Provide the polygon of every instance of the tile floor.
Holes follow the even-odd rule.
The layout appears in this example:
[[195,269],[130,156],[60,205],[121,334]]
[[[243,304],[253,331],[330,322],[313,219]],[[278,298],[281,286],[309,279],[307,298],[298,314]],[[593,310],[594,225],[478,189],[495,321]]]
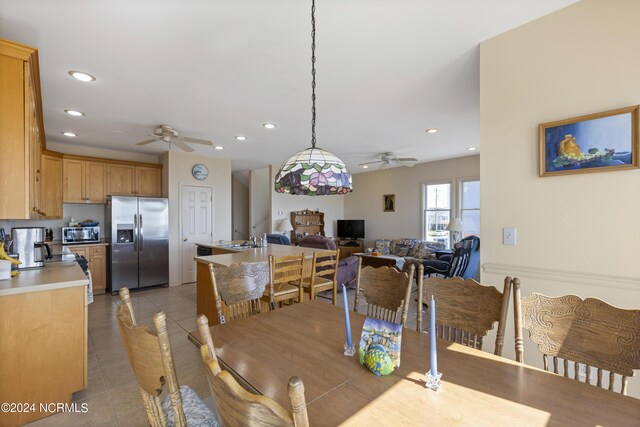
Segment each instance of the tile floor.
[[[119,298],[108,295],[97,295],[89,308],[88,328],[89,332],[88,367],[89,384],[88,388],[73,395],[74,402],[87,403],[88,413],[62,413],[39,420],[28,425],[33,427],[54,426],[147,426],[148,424],[134,374],[128,359],[116,319],[115,314]],[[179,286],[131,293],[131,297],[137,322],[152,325],[152,315],[158,311],[164,311],[167,316],[167,326],[179,383],[191,386],[207,404],[212,405],[210,393],[198,349],[187,338],[188,331],[196,328],[195,320],[196,294],[195,283]],[[416,320],[416,303],[411,301],[407,327],[414,329]],[[349,304],[353,303],[354,289],[348,290]],[[342,306],[342,299],[339,293],[338,304]],[[330,303],[330,299],[320,299]]]

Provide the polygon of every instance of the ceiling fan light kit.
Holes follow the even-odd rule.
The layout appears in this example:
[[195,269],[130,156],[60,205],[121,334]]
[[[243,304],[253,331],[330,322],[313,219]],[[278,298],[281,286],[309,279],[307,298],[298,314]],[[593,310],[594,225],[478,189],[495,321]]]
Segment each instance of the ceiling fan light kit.
[[316,83],[315,78],[316,74],[315,65],[315,0],[312,0],[311,14],[312,32],[312,55],[311,59],[312,65],[312,146],[294,155],[285,162],[276,175],[274,186],[275,191],[279,193],[286,193],[294,195],[308,195],[312,196],[321,195],[344,194],[352,192],[352,178],[345,165],[339,158],[327,151],[316,147],[316,141],[315,126],[316,122],[315,91]]

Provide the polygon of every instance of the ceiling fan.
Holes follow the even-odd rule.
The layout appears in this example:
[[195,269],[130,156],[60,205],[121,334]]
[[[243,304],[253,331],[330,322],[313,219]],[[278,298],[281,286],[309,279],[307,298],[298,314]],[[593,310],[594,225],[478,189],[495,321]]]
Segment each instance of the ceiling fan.
[[213,142],[206,140],[181,136],[172,126],[163,124],[154,130],[154,138],[137,143],[136,145],[146,145],[161,140],[170,144],[173,144],[179,148],[186,152],[190,152],[195,151],[186,142],[213,146]]
[[365,167],[369,167],[369,165],[380,164],[379,169],[396,166],[403,166],[412,167],[418,160],[415,158],[403,158],[395,156],[392,152],[386,152],[380,155],[380,160],[359,164],[359,166]]

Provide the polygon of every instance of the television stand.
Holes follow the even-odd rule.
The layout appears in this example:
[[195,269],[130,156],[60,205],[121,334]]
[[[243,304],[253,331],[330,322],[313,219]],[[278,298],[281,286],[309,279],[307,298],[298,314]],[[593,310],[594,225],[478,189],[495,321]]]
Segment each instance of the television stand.
[[351,256],[355,253],[364,252],[364,245],[363,240],[343,239],[336,239],[335,242],[338,249],[340,249],[340,259],[347,258]]

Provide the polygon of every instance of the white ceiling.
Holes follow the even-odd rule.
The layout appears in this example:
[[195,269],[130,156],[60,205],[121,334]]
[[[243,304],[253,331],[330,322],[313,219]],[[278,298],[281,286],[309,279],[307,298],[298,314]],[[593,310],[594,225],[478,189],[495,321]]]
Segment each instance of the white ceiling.
[[[72,144],[156,154],[167,151],[167,145],[160,141],[143,147],[133,145],[146,138],[161,122],[172,125],[185,136],[210,139],[226,148],[215,152],[212,147],[194,146],[196,153],[231,159],[234,170],[262,167],[274,163],[283,163],[288,157],[310,145],[310,0],[92,0],[0,0],[0,36],[39,48],[45,127],[48,141],[69,142],[60,132],[68,130],[78,133]],[[421,162],[474,154],[465,148],[479,145],[479,42],[575,2],[571,0],[317,0],[317,145],[341,157],[353,173],[362,171],[356,164],[369,161],[382,152],[391,151],[403,157],[417,157]],[[81,83],[66,74],[71,68],[95,74],[97,82]],[[86,117],[71,117],[62,112],[65,108],[83,111]],[[265,130],[260,124],[270,121],[278,124],[277,130]],[[436,135],[425,134],[425,128],[440,128]],[[235,135],[247,135],[247,142],[234,141]]]

